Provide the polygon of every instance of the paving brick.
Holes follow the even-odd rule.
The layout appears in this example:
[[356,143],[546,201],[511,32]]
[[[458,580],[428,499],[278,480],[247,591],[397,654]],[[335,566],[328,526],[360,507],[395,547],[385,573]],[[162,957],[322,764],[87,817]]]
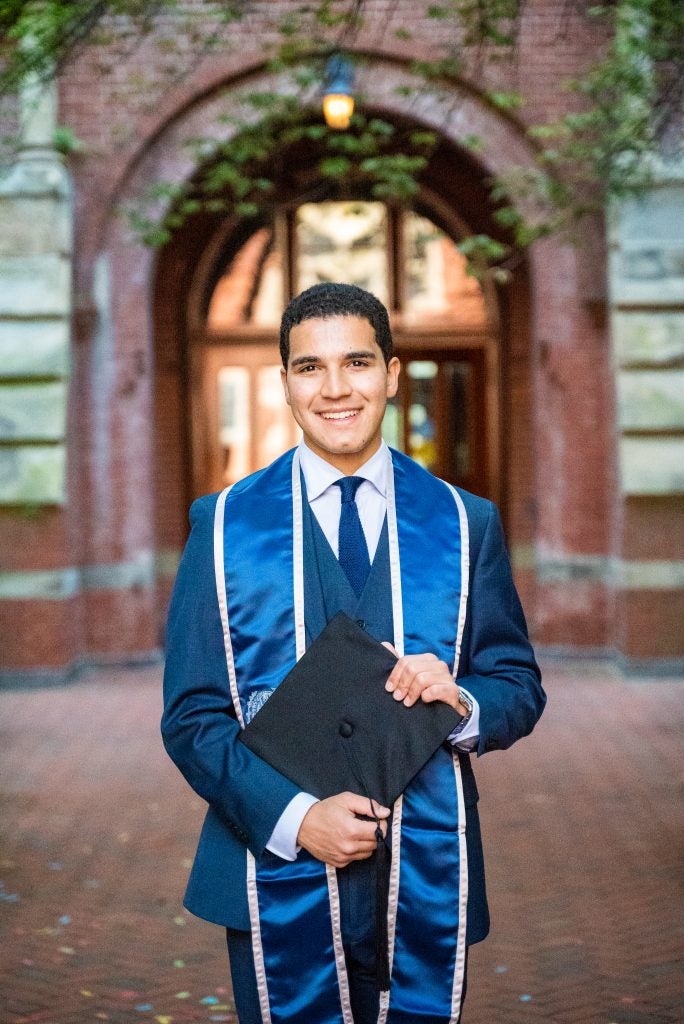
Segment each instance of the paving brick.
[[[63,689],[0,692],[0,1024],[94,1024],[235,1022],[222,930],[190,917],[180,902],[204,808],[165,756],[157,730],[161,705],[159,668],[128,671],[100,670]],[[682,1019],[681,936],[676,890],[682,812],[676,796],[682,684],[675,680],[624,679],[603,665],[548,666],[549,709],[532,737],[507,752],[491,754],[477,763],[493,925],[491,938],[471,950],[469,993],[462,1024],[674,1024]]]

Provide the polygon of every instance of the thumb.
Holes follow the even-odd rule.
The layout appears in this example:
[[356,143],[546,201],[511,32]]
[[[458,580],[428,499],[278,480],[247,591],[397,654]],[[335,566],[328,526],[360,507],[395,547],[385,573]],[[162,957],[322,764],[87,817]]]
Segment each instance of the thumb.
[[[341,794],[345,807],[354,814],[361,814],[374,817],[370,802],[367,798],[355,793],[348,792]],[[390,810],[377,802],[373,801],[373,807],[378,818],[386,818],[391,814]]]
[[386,647],[393,654],[398,658],[399,658],[398,652],[394,646],[388,641],[381,641],[382,645]]

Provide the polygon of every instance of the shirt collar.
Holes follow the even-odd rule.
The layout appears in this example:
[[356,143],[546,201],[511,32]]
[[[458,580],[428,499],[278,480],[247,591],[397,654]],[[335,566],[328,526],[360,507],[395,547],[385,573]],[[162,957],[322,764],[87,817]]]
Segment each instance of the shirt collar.
[[[312,502],[344,475],[336,468],[313,452],[302,440],[299,446],[301,468],[305,479],[308,501]],[[365,463],[353,474],[369,481],[383,497],[387,495],[387,475],[389,464],[389,449],[383,440],[378,451]]]

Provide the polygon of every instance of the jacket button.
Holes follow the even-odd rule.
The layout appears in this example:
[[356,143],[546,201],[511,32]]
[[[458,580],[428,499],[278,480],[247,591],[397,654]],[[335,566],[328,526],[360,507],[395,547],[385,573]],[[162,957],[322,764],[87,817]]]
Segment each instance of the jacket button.
[[353,724],[347,721],[342,721],[339,726],[339,734],[344,738],[349,738],[353,735],[354,729]]
[[358,619],[357,618],[356,623],[361,629],[365,628],[365,620],[363,619]]

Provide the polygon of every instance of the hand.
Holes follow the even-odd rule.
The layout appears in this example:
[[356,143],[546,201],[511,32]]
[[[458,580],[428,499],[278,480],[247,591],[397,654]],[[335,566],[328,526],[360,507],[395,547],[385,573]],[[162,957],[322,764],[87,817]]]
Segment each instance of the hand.
[[[376,821],[363,821],[356,815],[373,815],[369,800],[357,794],[345,792],[315,803],[305,815],[298,833],[297,842],[317,859],[336,868],[346,867],[352,860],[361,860],[370,857],[376,847]],[[388,818],[390,809],[374,803],[374,807],[378,818]],[[384,821],[381,826],[385,836],[387,825]]]
[[465,717],[469,711],[460,701],[460,691],[447,664],[431,653],[400,656],[390,642],[383,642],[385,646],[397,656],[398,660],[386,683],[386,690],[392,694],[395,700],[403,702],[405,706],[410,707],[420,699],[426,703],[441,701],[451,706],[461,715]]

